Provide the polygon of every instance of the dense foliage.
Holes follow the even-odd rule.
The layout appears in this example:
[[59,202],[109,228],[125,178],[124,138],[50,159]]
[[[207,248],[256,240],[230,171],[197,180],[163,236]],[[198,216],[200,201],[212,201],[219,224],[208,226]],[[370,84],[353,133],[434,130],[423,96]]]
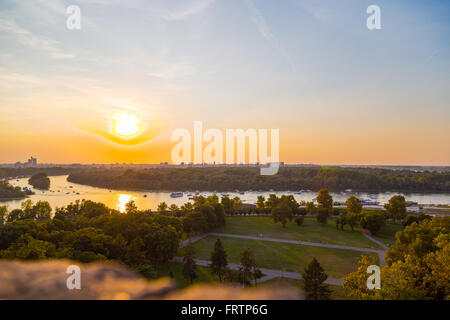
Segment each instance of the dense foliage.
[[359,299],[398,299],[402,300],[411,299],[421,300],[426,299],[450,299],[450,216],[436,217],[432,219],[423,219],[419,222],[414,222],[396,234],[396,244],[386,252],[386,266],[381,267],[381,288],[377,290],[369,290],[366,284],[368,275],[367,270],[368,266],[376,264],[374,259],[364,256],[359,262],[359,267],[357,271],[350,274],[344,279],[344,287],[350,295]]
[[50,187],[50,180],[45,172],[41,172],[33,175],[29,178],[28,183],[34,187],[35,188],[46,190],[48,190]]
[[70,174],[68,181],[99,187],[115,189],[178,190],[207,190],[228,191],[236,189],[243,190],[291,190],[310,189],[316,191],[322,188],[326,188],[331,191],[342,191],[349,188],[354,190],[375,192],[380,191],[425,192],[450,192],[450,172],[431,172],[427,171],[419,172],[408,170],[398,170],[367,168],[298,168],[281,167],[277,175],[269,176],[261,176],[258,168],[214,167],[206,167],[204,168],[162,168],[140,169],[133,170],[120,168],[114,169],[93,169],[80,171]]
[[19,188],[21,187],[15,187],[10,184],[6,181],[2,180],[4,181],[0,181],[0,199],[5,199],[20,198],[25,197],[25,193]]
[[207,232],[225,223],[225,215],[222,206],[215,197],[203,198],[198,199],[193,205],[178,211],[180,215],[174,216],[172,211],[162,212],[138,211],[133,201],[126,205],[126,214],[109,208],[103,204],[87,200],[77,201],[62,208],[57,208],[53,218],[51,218],[52,209],[48,202],[40,201],[34,204],[29,200],[24,201],[21,208],[6,212],[6,207],[0,207],[0,258],[28,260],[50,258],[64,258],[84,262],[111,260],[117,260],[134,268],[138,271],[146,275],[152,274],[152,267],[166,263],[172,259],[178,248],[183,233]]

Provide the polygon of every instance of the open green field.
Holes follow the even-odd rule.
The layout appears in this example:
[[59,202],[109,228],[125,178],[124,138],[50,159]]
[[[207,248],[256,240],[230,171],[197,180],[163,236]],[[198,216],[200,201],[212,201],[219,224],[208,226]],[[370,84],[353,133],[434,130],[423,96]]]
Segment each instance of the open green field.
[[[242,250],[247,247],[251,249],[255,257],[258,267],[295,272],[302,272],[305,266],[315,257],[323,266],[329,277],[336,278],[341,278],[357,269],[357,259],[362,254],[374,256],[378,260],[378,255],[374,253],[361,252],[348,250],[335,249],[274,242],[223,237],[219,237],[223,244],[228,256],[228,262],[239,264]],[[196,259],[209,260],[215,242],[218,237],[207,237],[192,244],[196,253]],[[177,255],[182,255],[183,248]]]
[[395,244],[395,234],[399,231],[403,230],[403,226],[400,224],[395,223],[391,222],[387,222],[385,226],[381,228],[381,229],[374,238],[380,241],[386,245],[390,247],[394,244]]
[[315,218],[305,218],[302,225],[298,226],[293,222],[289,222],[284,229],[280,223],[274,223],[270,217],[230,217],[226,219],[226,225],[216,230],[214,232],[254,236],[262,235],[267,238],[271,238],[306,241],[350,246],[368,248],[381,249],[379,246],[363,236],[360,227],[355,227],[353,233],[349,226],[345,226],[343,231],[336,229],[335,223],[335,219],[328,219],[328,223],[324,225],[319,224]]
[[443,207],[439,209],[433,208],[424,208],[423,211],[424,214],[435,214],[446,215],[450,215],[450,208],[445,208]]
[[[278,288],[285,289],[290,287],[294,288],[300,292],[300,297],[304,300],[305,296],[304,290],[302,286],[303,284],[303,280],[300,280],[287,278],[277,277],[279,278],[274,278],[259,284],[258,283],[258,287],[263,288]],[[331,290],[331,300],[351,300],[351,297],[347,296],[342,286],[329,285],[329,289]]]

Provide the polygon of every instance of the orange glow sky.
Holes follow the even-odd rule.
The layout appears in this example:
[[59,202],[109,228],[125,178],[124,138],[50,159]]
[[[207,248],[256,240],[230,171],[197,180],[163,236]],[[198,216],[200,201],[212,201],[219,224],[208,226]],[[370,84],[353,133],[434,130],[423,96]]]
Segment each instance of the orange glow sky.
[[[171,149],[176,143],[169,140],[175,128],[185,128],[191,131],[195,120],[203,121],[204,128],[280,129],[280,160],[289,163],[348,164],[450,165],[450,39],[449,3],[438,1],[427,7],[417,1],[406,2],[378,1],[383,13],[382,30],[370,31],[365,26],[366,10],[371,1],[259,1],[254,0],[236,1],[198,0],[178,1],[79,1],[82,14],[82,30],[68,30],[65,26],[67,0],[38,1],[34,4],[5,0],[0,6],[0,163],[24,162],[32,155],[41,163],[157,163],[171,160]],[[143,129],[138,136],[126,141],[111,132],[112,120],[117,113],[133,114],[142,122]]]

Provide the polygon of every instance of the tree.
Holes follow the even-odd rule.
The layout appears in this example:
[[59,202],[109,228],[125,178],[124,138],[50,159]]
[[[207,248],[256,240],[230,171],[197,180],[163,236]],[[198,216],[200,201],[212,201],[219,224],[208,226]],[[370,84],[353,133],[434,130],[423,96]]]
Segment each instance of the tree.
[[308,214],[313,215],[314,215],[316,211],[316,207],[314,203],[315,202],[306,202],[306,209],[308,213]]
[[157,210],[158,212],[163,213],[167,212],[168,208],[168,207],[167,203],[163,202],[162,202],[158,205]]
[[318,194],[317,198],[318,208],[320,209],[322,209],[320,208],[327,209],[330,213],[333,205],[333,199],[331,195],[329,193],[327,189],[321,189]]
[[362,215],[360,223],[363,228],[369,230],[372,235],[376,235],[381,228],[385,225],[386,220],[385,215],[381,212],[371,211],[367,211]]
[[342,231],[345,225],[346,223],[347,225],[347,219],[346,215],[345,215],[341,213],[336,220],[336,228],[339,229],[339,225]]
[[292,220],[293,214],[292,210],[286,201],[282,201],[282,202],[272,209],[272,217],[275,223],[280,221],[284,229],[288,220]]
[[191,243],[189,243],[185,248],[183,259],[183,268],[182,273],[184,278],[189,280],[192,285],[193,281],[193,280],[197,278],[196,268],[197,268],[195,260],[195,252],[193,247]]
[[7,218],[8,210],[6,205],[2,206],[0,206],[0,226],[1,226],[5,223]]
[[258,209],[264,209],[265,207],[265,197],[261,195],[260,194],[257,198],[257,202],[256,205]]
[[406,201],[404,197],[400,195],[396,195],[392,197],[391,198],[387,204],[385,204],[385,207],[387,211],[388,216],[394,220],[395,221],[400,220],[406,217],[407,212],[406,209]]
[[277,206],[280,201],[280,199],[274,194],[270,194],[268,199],[267,199],[265,203],[265,207],[271,209],[271,210],[275,207]]
[[300,217],[296,217],[295,220],[294,220],[297,225],[300,226],[302,225],[304,221],[304,217],[302,216],[298,216]]
[[313,260],[306,266],[302,275],[304,281],[303,286],[305,290],[307,300],[326,300],[330,299],[331,292],[327,285],[324,283],[328,277],[324,270],[318,261],[314,257]]
[[329,210],[325,208],[319,208],[317,211],[317,218],[316,216],[317,222],[318,222],[322,224],[327,224],[327,220],[329,212]]
[[49,220],[51,217],[51,213],[52,209],[48,201],[39,201],[32,207],[33,215],[36,220],[40,221]]
[[223,196],[221,199],[221,204],[223,205],[225,212],[227,215],[231,215],[235,212],[234,209],[233,204],[233,200],[232,200],[227,196]]
[[214,250],[211,255],[211,262],[210,266],[212,270],[211,273],[217,276],[218,276],[220,282],[224,281],[224,277],[228,263],[227,260],[227,255],[225,250],[220,240],[221,239],[217,239],[215,243]]
[[243,285],[243,286],[250,285],[254,274],[254,270],[256,267],[256,263],[252,252],[249,248],[246,248],[242,251],[241,255],[239,271],[240,271],[240,279]]
[[242,200],[238,197],[237,196],[232,199],[233,203],[233,208],[235,212],[239,210],[243,204]]
[[352,232],[354,231],[354,227],[358,225],[360,217],[359,213],[347,212],[346,216],[346,220],[347,224],[351,227]]
[[374,259],[365,258],[360,260],[358,270],[348,275],[344,280],[344,288],[351,295],[359,299],[415,300],[446,300],[450,299],[450,280],[448,276],[450,272],[450,216],[436,217],[431,220],[425,220],[420,223],[413,223],[397,233],[395,244],[386,253],[386,266],[381,267],[381,288],[377,290],[367,290],[366,281],[368,276],[367,267],[375,263]]
[[360,213],[362,210],[362,204],[360,199],[354,196],[350,196],[346,201],[347,212],[356,213]]
[[138,265],[143,264],[146,262],[145,253],[144,249],[145,245],[141,237],[140,238],[139,236],[134,239],[131,242],[125,255],[125,261],[130,265]]
[[125,211],[128,215],[129,214],[137,213],[138,209],[136,205],[134,200],[130,200],[125,206]]

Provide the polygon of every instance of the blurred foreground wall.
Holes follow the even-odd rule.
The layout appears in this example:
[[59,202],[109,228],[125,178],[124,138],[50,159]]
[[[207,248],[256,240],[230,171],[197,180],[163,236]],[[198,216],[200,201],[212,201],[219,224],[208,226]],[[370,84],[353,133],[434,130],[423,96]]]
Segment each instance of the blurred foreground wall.
[[[195,285],[183,290],[176,289],[172,281],[166,278],[152,281],[148,281],[135,273],[118,264],[108,263],[98,263],[84,264],[63,260],[49,260],[29,262],[10,261],[0,260],[0,299],[195,299],[220,299],[229,300],[252,299],[298,299],[298,293],[294,290],[279,290],[259,288],[245,289],[221,285]],[[65,272],[70,265],[76,265],[80,267],[80,276],[81,289],[67,289],[67,279],[73,274]]]

